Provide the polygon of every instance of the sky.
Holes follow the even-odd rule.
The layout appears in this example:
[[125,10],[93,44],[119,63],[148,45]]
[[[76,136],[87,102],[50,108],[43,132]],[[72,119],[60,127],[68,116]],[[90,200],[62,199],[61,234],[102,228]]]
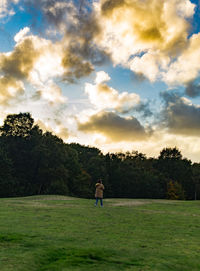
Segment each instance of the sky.
[[167,147],[177,147],[181,152],[183,156],[195,162],[200,162],[200,4],[198,0],[58,0],[0,0],[0,121],[1,125],[8,114],[17,114],[21,112],[30,112],[35,121],[44,131],[48,130],[60,137],[67,143],[75,142],[85,145],[99,148],[103,153],[114,152],[139,151],[150,157],[158,157],[161,150]]

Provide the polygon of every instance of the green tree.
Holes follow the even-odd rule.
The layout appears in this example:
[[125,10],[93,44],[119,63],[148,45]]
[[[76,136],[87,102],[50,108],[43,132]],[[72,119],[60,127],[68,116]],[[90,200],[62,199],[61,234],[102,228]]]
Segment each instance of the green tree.
[[185,191],[185,195],[186,199],[193,199],[194,197],[194,192],[195,188],[193,180],[191,164],[191,161],[185,158],[182,158],[182,155],[180,151],[175,147],[176,148],[166,148],[161,151],[157,161],[155,164],[155,168],[159,170],[165,177],[168,181],[173,180],[173,182],[177,182],[182,186],[184,191]]
[[181,184],[176,181],[175,182],[171,181],[169,181],[167,187],[167,198],[171,200],[184,200],[185,198],[185,194]]
[[159,156],[158,158],[163,160],[167,159],[180,160],[182,159],[182,155],[180,151],[175,147],[173,148],[165,148],[161,151]]
[[195,193],[194,198],[196,199],[200,199],[200,163],[194,163],[192,166],[192,170],[193,180],[195,187]]
[[3,136],[9,136],[26,137],[30,136],[31,130],[32,130],[34,121],[30,114],[31,113],[19,113],[21,114],[16,114],[8,115],[4,121],[4,123],[2,127],[0,129],[0,134]]
[[7,154],[5,150],[1,145],[0,148],[0,197],[16,196],[16,181],[13,174],[12,161],[9,159]]

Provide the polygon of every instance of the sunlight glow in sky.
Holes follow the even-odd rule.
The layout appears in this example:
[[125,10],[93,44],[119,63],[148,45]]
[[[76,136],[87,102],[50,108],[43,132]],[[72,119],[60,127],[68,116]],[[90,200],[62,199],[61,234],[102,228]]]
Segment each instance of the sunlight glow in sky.
[[200,162],[200,21],[200,4],[198,0],[50,0],[2,0],[0,6],[0,120],[3,121],[7,114],[23,112],[30,112],[35,120],[42,129],[51,131],[60,137],[66,142],[74,142],[97,147],[104,152],[112,152],[136,150],[156,158],[164,147],[178,147],[184,156],[194,161]]

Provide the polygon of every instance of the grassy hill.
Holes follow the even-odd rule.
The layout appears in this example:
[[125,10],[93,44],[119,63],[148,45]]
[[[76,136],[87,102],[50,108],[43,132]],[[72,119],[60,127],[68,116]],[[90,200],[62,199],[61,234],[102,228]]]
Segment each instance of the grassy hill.
[[94,207],[94,200],[90,200],[58,196],[32,196],[34,197],[0,199],[0,271],[36,271],[103,270],[133,270],[144,271],[148,270],[159,271],[172,270],[189,271],[200,270],[200,248],[199,244],[200,222],[200,202],[156,200],[110,199],[104,200],[104,208]]

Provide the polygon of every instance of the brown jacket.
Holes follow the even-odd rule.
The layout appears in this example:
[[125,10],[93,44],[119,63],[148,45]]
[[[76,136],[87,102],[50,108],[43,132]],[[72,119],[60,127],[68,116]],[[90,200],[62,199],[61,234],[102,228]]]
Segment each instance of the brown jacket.
[[100,183],[96,183],[96,187],[95,198],[103,198],[103,195],[104,185]]

